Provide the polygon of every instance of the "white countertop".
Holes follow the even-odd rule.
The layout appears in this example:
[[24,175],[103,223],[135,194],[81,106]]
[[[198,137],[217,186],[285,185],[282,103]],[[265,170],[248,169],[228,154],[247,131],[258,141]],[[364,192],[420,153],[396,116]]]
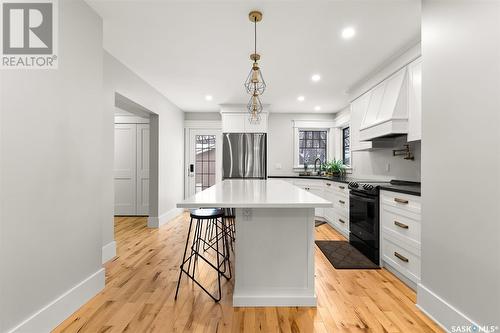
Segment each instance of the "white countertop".
[[206,207],[229,208],[329,208],[333,206],[332,202],[328,201],[305,190],[279,179],[258,180],[254,179],[243,180],[237,179],[233,179],[220,182],[211,187],[188,198],[177,204],[177,208],[195,208]]

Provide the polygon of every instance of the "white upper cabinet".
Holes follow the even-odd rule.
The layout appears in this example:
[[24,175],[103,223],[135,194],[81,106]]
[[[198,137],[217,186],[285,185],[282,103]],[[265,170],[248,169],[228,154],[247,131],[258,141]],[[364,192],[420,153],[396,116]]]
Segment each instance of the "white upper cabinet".
[[422,59],[421,57],[416,60],[408,65],[409,81],[409,100],[409,118],[408,141],[412,141],[421,140],[421,133],[422,101]]
[[372,148],[372,142],[362,141],[360,139],[360,127],[369,105],[372,93],[370,90],[363,95],[358,98],[351,103],[350,107],[351,111],[350,122],[350,143],[352,151],[366,150]]
[[222,122],[222,129],[223,133],[267,133],[268,114],[264,112],[261,113],[261,119],[259,123],[250,123],[249,118],[249,113],[245,112],[221,112]]

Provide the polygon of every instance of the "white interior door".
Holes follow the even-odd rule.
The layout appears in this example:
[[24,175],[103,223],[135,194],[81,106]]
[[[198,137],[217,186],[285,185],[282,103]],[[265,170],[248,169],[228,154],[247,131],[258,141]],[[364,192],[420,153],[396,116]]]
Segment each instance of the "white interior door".
[[136,144],[137,150],[137,184],[136,189],[137,215],[148,215],[149,211],[149,151],[150,153],[149,141],[150,135],[149,124],[137,124],[137,140]]
[[187,135],[187,150],[186,159],[187,163],[186,172],[186,196],[190,196],[196,193],[206,189],[222,179],[222,134],[220,130],[206,129],[190,129]]
[[137,165],[136,160],[136,148],[137,124],[115,124],[115,138],[114,161],[114,178],[115,200],[115,215],[136,215],[136,169]]

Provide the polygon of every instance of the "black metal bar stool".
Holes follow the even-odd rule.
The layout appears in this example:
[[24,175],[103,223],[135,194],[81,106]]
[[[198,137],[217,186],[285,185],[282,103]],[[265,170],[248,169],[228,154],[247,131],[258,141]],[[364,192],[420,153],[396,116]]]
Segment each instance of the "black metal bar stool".
[[[229,252],[229,236],[227,232],[227,221],[224,217],[224,210],[215,209],[200,209],[192,210],[190,216],[191,218],[182,261],[180,267],[180,272],[175,297],[177,299],[180,284],[183,272],[209,295],[216,302],[220,301],[222,295],[221,286],[221,278],[222,276],[229,280],[232,274],[231,271]],[[217,272],[218,293],[214,295],[207,290],[195,277],[196,267],[199,257]],[[208,257],[204,255],[207,250],[215,255],[215,264]],[[195,228],[192,240],[190,238],[193,222],[195,222]],[[190,239],[191,241],[190,252],[187,257],[187,252]],[[207,238],[209,228],[213,239]],[[205,230],[205,237],[203,237],[203,230]]]
[[[233,245],[235,238],[235,213],[234,208],[223,208],[224,215],[223,219],[226,220],[221,224],[224,228],[223,232],[227,234],[231,248],[234,252]],[[205,230],[205,238],[206,242],[203,247],[203,251],[207,251],[217,238],[215,236],[215,230],[217,223],[211,222]]]

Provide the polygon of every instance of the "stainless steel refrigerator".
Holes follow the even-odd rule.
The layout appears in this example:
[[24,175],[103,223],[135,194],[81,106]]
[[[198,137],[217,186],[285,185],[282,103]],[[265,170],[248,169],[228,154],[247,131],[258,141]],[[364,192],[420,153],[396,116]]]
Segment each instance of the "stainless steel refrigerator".
[[267,138],[265,133],[223,133],[223,179],[238,178],[242,179],[246,178],[265,179],[267,176]]

